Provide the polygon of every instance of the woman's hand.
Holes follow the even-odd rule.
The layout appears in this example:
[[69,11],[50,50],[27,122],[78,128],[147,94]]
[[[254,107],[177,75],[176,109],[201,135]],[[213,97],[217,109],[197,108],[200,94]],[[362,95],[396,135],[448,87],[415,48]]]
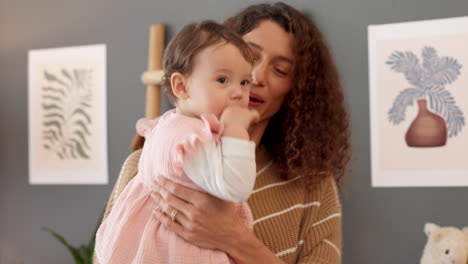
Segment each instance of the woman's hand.
[[[163,225],[176,233],[189,242],[198,246],[206,248],[223,250],[227,252],[229,247],[228,243],[235,237],[250,232],[244,225],[239,217],[234,203],[221,200],[211,195],[193,190],[167,180],[161,176],[159,193],[155,197],[163,213],[156,211],[156,215]],[[172,221],[171,216],[175,210],[179,211],[175,216],[175,221]]]
[[[267,263],[272,264],[284,263],[260,241],[252,234],[242,222],[239,217],[234,203],[221,200],[208,194],[196,191],[162,178],[160,181],[160,186],[159,193],[155,193],[158,204],[161,211],[155,211],[156,216],[161,222],[165,226],[182,237],[188,242],[201,247],[213,249],[218,249],[227,253],[239,264],[250,263]],[[175,209],[178,213],[175,216],[175,222],[171,218]]]

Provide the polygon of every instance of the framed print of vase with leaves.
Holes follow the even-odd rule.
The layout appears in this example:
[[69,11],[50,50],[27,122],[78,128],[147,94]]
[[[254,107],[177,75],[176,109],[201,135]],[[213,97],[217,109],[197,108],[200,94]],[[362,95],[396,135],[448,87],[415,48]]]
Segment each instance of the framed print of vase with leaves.
[[420,187],[443,186],[468,186],[468,130],[466,126],[468,111],[468,17],[453,18],[378,25],[369,25],[368,30],[370,111],[371,131],[371,169],[372,187]]
[[28,68],[29,140],[29,184],[107,184],[108,180],[107,139],[106,72],[106,48],[103,44],[95,45],[35,50],[28,51]]

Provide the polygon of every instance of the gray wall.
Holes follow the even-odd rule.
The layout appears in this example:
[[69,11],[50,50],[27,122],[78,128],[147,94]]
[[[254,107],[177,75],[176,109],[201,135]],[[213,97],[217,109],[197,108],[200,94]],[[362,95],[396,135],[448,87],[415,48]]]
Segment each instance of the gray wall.
[[[50,0],[36,1],[14,0],[0,0],[0,244],[6,245],[28,263],[74,263],[67,251],[48,234],[39,229],[43,226],[52,227],[76,245],[87,241],[104,206],[122,163],[129,152],[129,143],[134,133],[134,121],[143,114],[145,90],[139,81],[139,76],[146,67],[148,28],[151,23],[163,23],[168,25],[168,38],[185,23],[205,18],[221,20],[241,8],[256,1],[225,1],[203,0],[183,2],[178,0],[164,1],[159,0],[123,1],[100,0],[62,1]],[[404,188],[376,189],[370,187],[370,162],[367,51],[367,25],[438,18],[462,16],[468,14],[468,1],[464,0],[327,0],[305,1],[296,0],[289,3],[314,15],[330,43],[340,71],[351,112],[352,124],[353,163],[344,188],[344,263],[417,263],[426,239],[422,231],[425,222],[433,221],[443,225],[468,226],[467,193],[467,188]],[[28,186],[27,103],[27,50],[103,43],[107,44],[108,72],[108,103],[109,185],[59,186]]]

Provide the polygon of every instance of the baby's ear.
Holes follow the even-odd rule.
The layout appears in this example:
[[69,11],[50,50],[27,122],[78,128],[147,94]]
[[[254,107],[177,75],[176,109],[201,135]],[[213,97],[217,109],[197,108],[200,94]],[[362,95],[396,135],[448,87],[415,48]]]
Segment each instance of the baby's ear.
[[424,229],[425,235],[426,233],[427,237],[429,237],[435,233],[435,231],[439,229],[441,227],[433,223],[426,223]]
[[187,99],[189,96],[187,85],[187,78],[182,74],[178,72],[174,72],[171,76],[171,88],[174,95],[179,99]]

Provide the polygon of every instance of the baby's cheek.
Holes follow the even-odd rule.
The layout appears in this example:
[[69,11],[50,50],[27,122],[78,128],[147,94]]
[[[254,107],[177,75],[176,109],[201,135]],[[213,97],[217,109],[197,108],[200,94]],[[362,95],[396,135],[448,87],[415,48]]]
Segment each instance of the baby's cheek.
[[218,116],[223,112],[226,107],[226,106],[222,100],[216,100],[214,97],[213,100],[212,100],[206,103],[210,106],[209,107],[211,112],[217,116]]
[[249,103],[250,97],[250,91],[248,90],[244,95],[242,99],[242,106],[243,106],[247,107]]
[[241,101],[241,106],[244,107],[248,107],[249,101],[249,97],[248,96]]

